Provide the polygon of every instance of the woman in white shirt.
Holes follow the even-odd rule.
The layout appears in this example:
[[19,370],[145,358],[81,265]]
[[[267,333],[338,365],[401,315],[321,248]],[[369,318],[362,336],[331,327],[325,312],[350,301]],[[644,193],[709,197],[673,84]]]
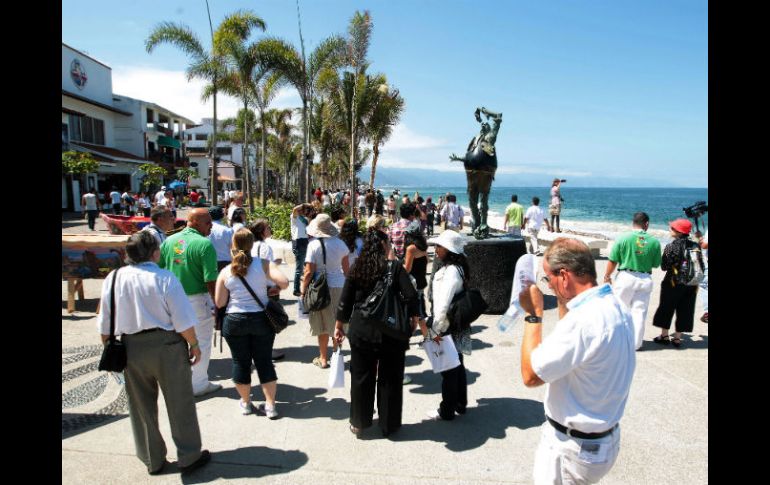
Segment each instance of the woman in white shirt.
[[[264,308],[251,294],[241,279],[245,280],[263,304],[267,305],[267,277],[281,288],[288,288],[288,280],[274,264],[266,260],[257,260],[257,264],[252,264],[254,260],[250,254],[254,243],[254,236],[248,229],[241,229],[233,235],[231,251],[232,255],[232,263],[223,268],[216,281],[215,302],[218,308],[226,307],[226,313],[221,331],[231,350],[233,366],[233,379],[237,391],[241,399],[239,403],[242,414],[247,415],[256,411],[274,420],[279,416],[275,408],[277,377],[272,361],[272,350],[275,337],[275,333],[264,312]],[[255,409],[251,401],[251,371],[252,361],[255,365],[266,402]]]
[[[465,239],[455,231],[443,231],[441,235],[433,240],[436,245],[435,255],[442,261],[443,265],[432,277],[429,293],[432,304],[432,325],[430,329],[423,328],[423,335],[432,339],[438,343],[442,341],[442,335],[448,335],[450,323],[446,316],[453,298],[463,290],[463,282],[471,277],[464,251]],[[465,415],[467,404],[467,381],[462,352],[458,352],[460,363],[458,367],[442,372],[442,401],[438,410],[432,410],[427,413],[430,419],[437,420],[454,420],[455,413]],[[452,339],[457,340],[454,335]]]
[[[308,244],[303,278],[301,286],[301,298],[305,294],[311,281],[320,275],[321,270],[325,270],[331,300],[329,305],[320,310],[309,312],[309,319],[311,330],[311,335],[317,336],[319,347],[319,356],[313,359],[312,363],[321,368],[328,368],[327,351],[329,336],[334,331],[336,319],[336,311],[349,267],[348,262],[349,249],[338,236],[338,229],[332,222],[328,214],[322,213],[315,217],[306,228],[307,234],[315,238]],[[336,350],[336,341],[333,341],[333,350]],[[324,249],[326,262],[324,265]]]
[[348,264],[349,268],[352,268],[354,263],[360,254],[363,246],[363,240],[360,235],[357,221],[353,219],[344,223],[340,231],[340,238],[347,246],[350,252],[348,256]]

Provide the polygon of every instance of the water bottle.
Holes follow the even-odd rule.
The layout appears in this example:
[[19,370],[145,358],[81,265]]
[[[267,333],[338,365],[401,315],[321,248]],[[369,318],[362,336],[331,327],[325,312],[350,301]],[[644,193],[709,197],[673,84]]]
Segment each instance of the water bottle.
[[506,312],[500,317],[497,323],[497,327],[499,331],[503,333],[508,331],[513,327],[515,322],[523,317],[524,312],[518,301],[514,301],[510,306]]

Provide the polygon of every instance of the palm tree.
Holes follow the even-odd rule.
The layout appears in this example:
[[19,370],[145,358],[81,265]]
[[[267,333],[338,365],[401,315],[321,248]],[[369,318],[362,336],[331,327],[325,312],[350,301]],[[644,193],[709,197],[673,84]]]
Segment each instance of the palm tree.
[[310,145],[310,122],[308,114],[308,107],[312,101],[318,75],[324,67],[338,67],[342,61],[342,49],[345,41],[339,36],[331,36],[319,44],[317,48],[312,52],[308,61],[299,53],[295,47],[286,41],[278,38],[268,38],[260,41],[258,50],[260,59],[264,66],[273,69],[282,75],[286,81],[297,90],[302,101],[303,147],[300,163],[299,199],[304,200],[309,200],[308,167],[308,157]]
[[369,120],[367,138],[371,140],[373,155],[369,186],[374,187],[376,168],[379,155],[379,146],[389,139],[392,134],[393,129],[398,122],[404,109],[404,100],[396,89],[389,90],[387,86],[383,84],[377,90],[376,101]]
[[274,132],[273,145],[273,152],[276,165],[279,161],[283,162],[284,181],[285,185],[284,194],[289,194],[289,189],[290,171],[292,167],[292,153],[296,138],[293,133],[295,127],[288,122],[292,116],[292,109],[286,109],[280,110],[272,109],[265,113],[266,126],[270,126]]
[[[250,11],[240,10],[225,18],[214,34],[214,49],[224,57],[226,64],[227,70],[222,83],[222,90],[230,94],[237,95],[243,103],[243,110],[248,111],[248,106],[253,92],[252,77],[258,61],[254,55],[254,44],[250,45],[245,44],[254,28],[265,31],[265,22],[259,17]],[[251,172],[248,159],[249,122],[247,116],[244,128],[243,161],[244,184],[249,202],[249,207],[253,210],[255,206],[251,181]]]
[[[369,11],[367,10],[362,13],[356,11],[350,22],[348,30],[349,35],[347,45],[347,60],[353,71],[354,81],[351,102],[355,104],[357,88],[368,65],[366,58],[370,42],[373,25]],[[357,129],[355,116],[351,118],[350,149],[350,171],[351,197],[355,192],[356,188],[355,163],[355,156],[357,149],[356,131]],[[354,104],[351,108],[351,112],[357,112]]]
[[266,198],[267,146],[267,108],[277,94],[280,87],[283,83],[284,79],[281,73],[271,71],[261,64],[255,72],[252,81],[253,97],[259,113],[261,139],[260,196],[262,207],[265,208],[267,202]]
[[224,65],[221,55],[214,48],[214,43],[212,38],[212,51],[206,51],[195,33],[186,25],[166,21],[159,24],[152,30],[145,42],[146,51],[150,53],[160,44],[167,43],[176,46],[190,57],[191,63],[186,70],[188,81],[197,78],[209,82],[213,92],[214,98],[213,105],[214,141],[211,153],[212,167],[211,190],[211,198],[213,206],[217,204],[217,165],[216,161],[217,119],[217,113],[216,94],[223,71]]

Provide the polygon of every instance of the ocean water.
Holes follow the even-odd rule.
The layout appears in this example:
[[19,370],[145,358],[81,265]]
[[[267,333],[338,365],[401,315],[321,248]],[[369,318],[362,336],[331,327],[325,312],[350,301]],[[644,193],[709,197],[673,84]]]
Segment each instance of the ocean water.
[[[570,187],[568,182],[561,185],[561,195],[563,199],[560,225],[562,230],[566,229],[599,235],[614,240],[618,235],[631,229],[631,220],[635,212],[644,211],[650,216],[650,233],[660,239],[664,244],[670,241],[668,222],[678,218],[686,217],[682,209],[700,201],[708,201],[708,188],[612,188]],[[525,209],[530,206],[532,197],[540,197],[540,206],[547,210],[550,199],[550,187],[500,187],[493,185],[489,199],[488,223],[493,227],[502,229],[505,208],[509,204],[512,193],[518,195],[518,201]],[[459,204],[468,211],[469,206],[466,187],[411,187],[401,186],[400,190],[402,195],[406,193],[412,197],[416,191],[423,197],[431,196],[435,204],[440,196],[450,192],[456,195]],[[708,221],[708,212],[700,220],[701,231],[705,233]],[[383,187],[383,195],[392,193],[393,187]]]

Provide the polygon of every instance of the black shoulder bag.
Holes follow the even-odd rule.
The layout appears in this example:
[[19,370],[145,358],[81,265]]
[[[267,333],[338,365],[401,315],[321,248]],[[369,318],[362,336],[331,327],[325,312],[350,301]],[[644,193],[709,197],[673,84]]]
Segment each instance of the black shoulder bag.
[[388,261],[388,270],[384,276],[377,281],[373,289],[365,301],[357,305],[360,316],[365,321],[376,326],[385,334],[393,338],[401,340],[409,340],[412,334],[412,330],[409,320],[408,309],[395,283],[398,278],[398,272],[403,269],[398,261]]
[[268,320],[277,335],[279,333],[288,326],[289,317],[279,302],[269,299],[265,306],[247,282],[244,277],[239,276],[240,280],[255,300],[264,310]]
[[319,238],[323,253],[323,270],[319,276],[311,282],[305,292],[303,299],[303,305],[306,312],[324,310],[331,302],[331,300],[326,273],[326,252],[323,238]]
[[473,322],[487,309],[488,305],[482,296],[480,290],[473,288],[467,288],[467,282],[464,274],[461,268],[457,267],[463,279],[463,290],[459,292],[454,296],[447,312],[447,317],[450,323],[449,332],[453,334],[459,333],[464,330],[468,329]]
[[114,271],[111,285],[110,318],[110,338],[106,343],[97,369],[101,371],[123,372],[127,364],[127,358],[126,349],[124,343],[116,338],[115,333],[115,282],[119,268]]

